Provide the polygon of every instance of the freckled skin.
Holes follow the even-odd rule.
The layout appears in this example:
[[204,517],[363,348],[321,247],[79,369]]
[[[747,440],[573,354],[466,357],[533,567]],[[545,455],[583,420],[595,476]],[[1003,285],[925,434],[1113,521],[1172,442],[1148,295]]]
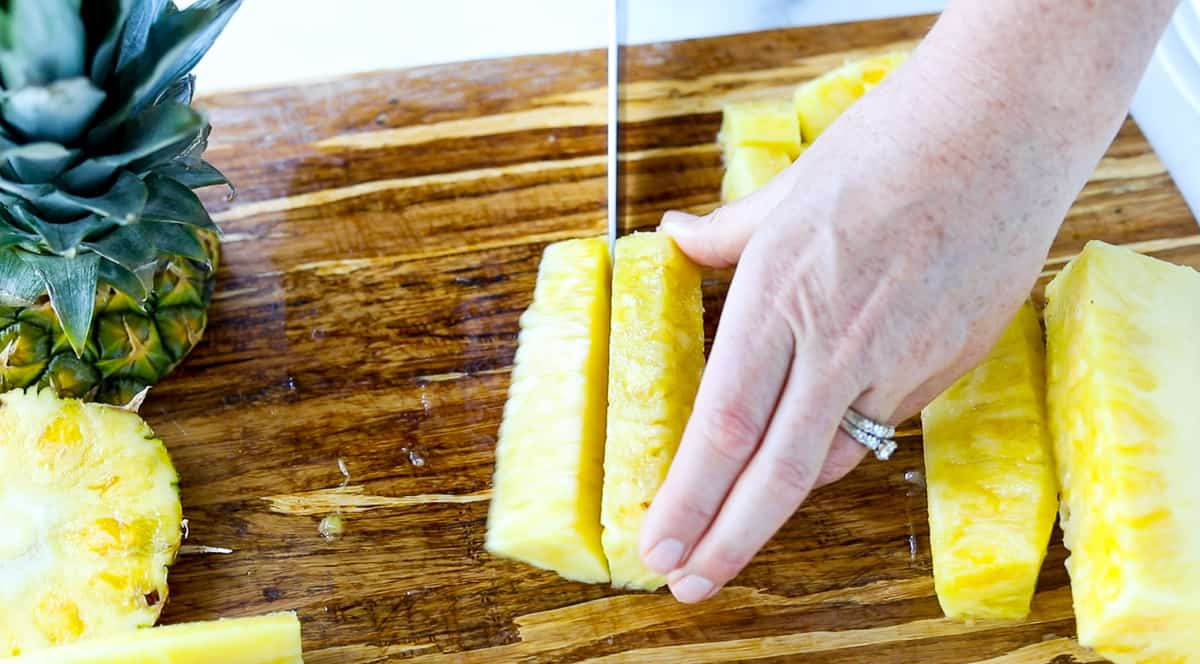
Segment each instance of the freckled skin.
[[805,499],[812,488],[839,479],[861,460],[866,451],[836,429],[849,405],[876,419],[896,422],[914,414],[985,355],[1035,283],[1059,224],[1121,124],[1138,81],[1176,0],[1046,1],[1028,0],[954,0],[912,59],[843,115],[791,167],[761,190],[702,219],[669,212],[662,227],[700,264],[737,268],[696,404],[674,463],[647,516],[640,549],[648,566],[666,574],[680,601],[702,601],[734,577]]

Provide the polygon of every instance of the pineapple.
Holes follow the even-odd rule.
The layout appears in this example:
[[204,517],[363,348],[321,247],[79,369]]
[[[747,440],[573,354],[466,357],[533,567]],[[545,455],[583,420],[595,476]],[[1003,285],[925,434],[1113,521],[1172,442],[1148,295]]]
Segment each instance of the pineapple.
[[940,603],[947,617],[966,619],[1018,619],[1027,615],[1057,511],[1057,491],[1045,411],[1044,343],[1036,310],[1027,302],[983,363],[955,383],[922,412],[931,542],[935,588]]
[[638,551],[639,532],[646,512],[668,470],[690,414],[704,365],[704,333],[700,270],[678,248],[667,235],[656,233],[638,233],[617,240],[615,260],[609,367],[607,438],[604,459],[604,485],[601,513],[604,546],[614,586],[650,590],[663,586],[666,579],[643,566]]
[[1048,396],[1050,423],[1062,495],[1061,514],[1080,642],[1116,662],[1200,662],[1200,505],[1200,484],[1194,475],[1200,464],[1200,411],[1195,402],[1200,390],[1200,347],[1193,338],[1200,327],[1200,276],[1195,271],[1094,241],[1047,286]]
[[801,86],[795,91],[793,99],[795,112],[798,116],[803,142],[811,143],[856,101],[898,67],[909,57],[904,51],[874,57],[860,61],[848,63]]
[[725,148],[727,154],[734,148],[753,146],[767,148],[784,153],[791,159],[798,157],[801,149],[801,135],[797,116],[793,106],[785,100],[761,100],[728,104],[723,110],[723,121],[717,141]]
[[0,541],[0,657],[16,656],[50,646],[154,624],[167,598],[167,566],[173,561],[181,540],[181,512],[175,471],[163,445],[136,414],[115,407],[55,397],[50,390],[14,390],[0,396],[0,513],[6,515]]
[[769,148],[753,146],[736,147],[726,156],[726,169],[722,182],[722,202],[727,203],[734,202],[759,189],[788,167],[792,162],[788,155],[783,152]]
[[4,93],[0,108],[0,303],[0,391],[29,386],[49,387],[62,395],[125,405],[177,366],[203,334],[217,260],[217,228],[192,189],[228,182],[220,172],[201,159],[210,129],[204,117],[190,106],[194,82],[189,73],[240,5],[241,0],[205,0],[181,11],[169,0],[125,0],[109,2],[70,0],[10,0],[0,4],[0,79]]
[[602,237],[558,242],[547,247],[541,262],[532,303],[523,316],[510,390],[499,435],[493,494],[488,521],[486,548],[492,553],[554,571],[571,580],[596,583],[609,581],[609,571],[600,543],[600,495],[605,427],[610,265],[606,240]]
[[133,662],[151,664],[303,664],[300,624],[294,612],[282,612],[263,616],[181,624],[134,631],[45,650],[20,658],[20,664],[128,664]]

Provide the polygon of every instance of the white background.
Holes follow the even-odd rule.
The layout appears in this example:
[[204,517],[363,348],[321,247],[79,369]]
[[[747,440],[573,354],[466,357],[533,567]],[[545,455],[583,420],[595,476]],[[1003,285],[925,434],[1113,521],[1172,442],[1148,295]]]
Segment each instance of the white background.
[[[294,83],[365,71],[533,53],[543,53],[603,47],[607,38],[607,0],[247,0],[197,71],[199,93]],[[758,30],[939,11],[945,0],[627,0],[626,43],[646,43]],[[1200,214],[1200,0],[1183,0],[1176,22],[1159,49],[1132,110],[1199,217]]]

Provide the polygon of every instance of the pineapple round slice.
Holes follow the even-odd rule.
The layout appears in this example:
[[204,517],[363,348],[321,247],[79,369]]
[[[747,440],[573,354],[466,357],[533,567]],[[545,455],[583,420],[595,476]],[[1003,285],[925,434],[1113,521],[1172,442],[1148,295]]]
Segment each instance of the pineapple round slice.
[[174,559],[181,541],[181,514],[176,473],[163,444],[136,414],[119,408],[54,397],[50,390],[15,390],[0,396],[0,658],[86,638],[116,633],[155,623],[167,596],[167,567]]

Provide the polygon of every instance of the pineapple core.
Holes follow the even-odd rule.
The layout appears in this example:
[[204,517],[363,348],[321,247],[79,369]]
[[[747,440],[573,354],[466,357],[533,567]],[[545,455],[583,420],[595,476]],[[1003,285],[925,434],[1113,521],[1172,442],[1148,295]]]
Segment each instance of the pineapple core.
[[173,560],[181,539],[181,510],[177,490],[177,477],[164,446],[136,414],[113,407],[54,397],[50,390],[13,390],[0,397],[0,512],[6,516],[0,535],[0,658],[30,653],[51,646],[130,630],[155,623],[167,596],[167,567]]
[[604,458],[604,485],[602,509],[603,543],[614,586],[650,590],[662,586],[666,580],[643,566],[638,552],[639,532],[646,513],[671,463],[693,404],[704,364],[704,332],[700,269],[685,256],[667,235],[656,233],[638,233],[618,240],[614,269],[608,393],[607,441]]
[[931,544],[936,594],[947,617],[965,619],[1018,619],[1027,615],[1057,510],[1057,492],[1045,410],[1044,346],[1041,327],[1032,305],[1026,302],[985,361],[954,384],[922,412]]
[[796,90],[793,97],[794,109],[798,116],[803,142],[811,143],[856,101],[904,62],[909,55],[905,52],[897,52],[849,63],[801,86]]
[[25,664],[132,664],[302,664],[300,623],[294,613],[282,612],[263,616],[180,624],[133,631],[40,651],[15,661]]
[[605,425],[610,279],[608,248],[604,237],[557,242],[546,249],[540,265],[532,303],[520,320],[521,328],[508,400],[504,411],[496,454],[496,467],[486,542],[487,551],[556,572],[571,580],[595,583],[608,582],[609,574],[600,539],[600,497]]
[[1080,642],[1115,662],[1200,662],[1200,481],[1196,480],[1200,461],[1200,346],[1195,339],[1200,326],[1200,273],[1094,241],[1047,286],[1048,394],[1050,425],[1062,495],[1061,518]]

